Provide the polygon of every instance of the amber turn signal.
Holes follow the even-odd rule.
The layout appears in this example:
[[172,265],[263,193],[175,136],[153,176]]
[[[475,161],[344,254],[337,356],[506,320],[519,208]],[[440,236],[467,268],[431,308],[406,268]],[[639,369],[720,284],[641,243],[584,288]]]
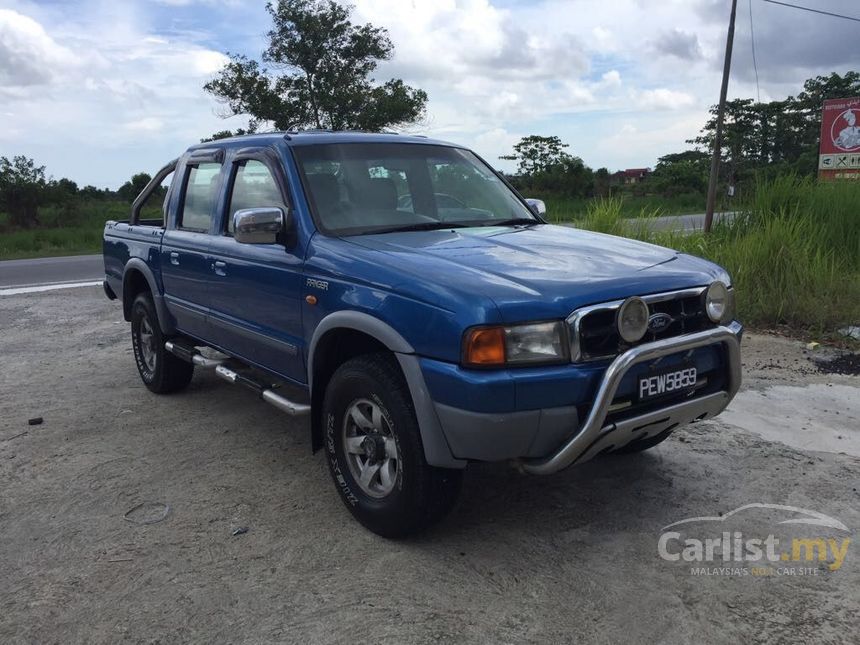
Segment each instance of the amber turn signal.
[[463,360],[466,365],[482,366],[505,365],[505,333],[502,327],[475,328],[469,332],[464,345],[464,353]]

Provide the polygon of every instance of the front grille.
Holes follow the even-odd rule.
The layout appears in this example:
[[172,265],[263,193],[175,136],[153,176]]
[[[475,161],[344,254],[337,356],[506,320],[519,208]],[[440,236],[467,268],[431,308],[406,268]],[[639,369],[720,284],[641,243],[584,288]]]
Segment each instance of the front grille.
[[642,296],[649,308],[649,315],[660,313],[667,314],[671,319],[671,323],[658,332],[647,332],[639,342],[631,344],[624,342],[618,334],[616,323],[617,311],[623,301],[619,301],[586,307],[575,312],[569,318],[571,341],[571,355],[575,362],[590,361],[611,358],[638,344],[696,332],[715,327],[704,311],[703,295],[705,288],[697,288],[680,291]]

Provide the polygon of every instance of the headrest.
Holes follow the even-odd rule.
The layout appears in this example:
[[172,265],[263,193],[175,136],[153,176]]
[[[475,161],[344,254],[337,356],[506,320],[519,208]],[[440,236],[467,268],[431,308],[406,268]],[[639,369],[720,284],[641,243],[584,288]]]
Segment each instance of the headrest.
[[362,185],[363,190],[354,195],[354,201],[360,205],[368,208],[388,210],[395,210],[397,206],[397,192],[395,184],[393,180],[389,178],[372,178]]
[[330,210],[338,204],[340,200],[340,190],[336,176],[328,173],[320,173],[307,175],[308,182],[317,208],[324,210]]

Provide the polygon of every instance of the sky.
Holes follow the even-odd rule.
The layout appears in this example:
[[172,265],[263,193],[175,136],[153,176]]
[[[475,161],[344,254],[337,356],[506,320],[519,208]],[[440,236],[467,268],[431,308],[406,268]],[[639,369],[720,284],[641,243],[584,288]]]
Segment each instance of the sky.
[[[654,165],[660,155],[685,150],[706,119],[708,107],[718,100],[730,0],[354,0],[353,21],[386,27],[396,50],[392,59],[381,64],[373,75],[380,83],[394,76],[429,93],[426,118],[406,130],[467,145],[501,170],[513,170],[512,162],[499,160],[521,137],[532,134],[559,136],[588,166],[613,170]],[[0,0],[0,156],[27,155],[46,167],[49,175],[114,189],[139,170],[152,173],[191,144],[216,131],[246,126],[247,117],[224,118],[225,107],[201,89],[226,61],[225,51],[260,58],[270,21],[261,0]],[[860,69],[859,23],[794,10],[757,0],[740,0],[729,96],[781,99],[799,92],[805,79],[818,75]],[[858,0],[792,0],[796,3],[860,17]],[[750,9],[755,35],[759,85],[752,64]]]

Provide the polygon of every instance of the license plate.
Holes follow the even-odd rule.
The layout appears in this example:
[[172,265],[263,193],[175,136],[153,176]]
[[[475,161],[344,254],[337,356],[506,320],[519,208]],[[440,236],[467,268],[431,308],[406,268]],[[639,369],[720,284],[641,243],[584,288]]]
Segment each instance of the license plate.
[[679,392],[692,390],[697,382],[697,369],[689,365],[684,366],[676,366],[640,377],[638,384],[638,397],[640,401],[656,398],[661,396]]

